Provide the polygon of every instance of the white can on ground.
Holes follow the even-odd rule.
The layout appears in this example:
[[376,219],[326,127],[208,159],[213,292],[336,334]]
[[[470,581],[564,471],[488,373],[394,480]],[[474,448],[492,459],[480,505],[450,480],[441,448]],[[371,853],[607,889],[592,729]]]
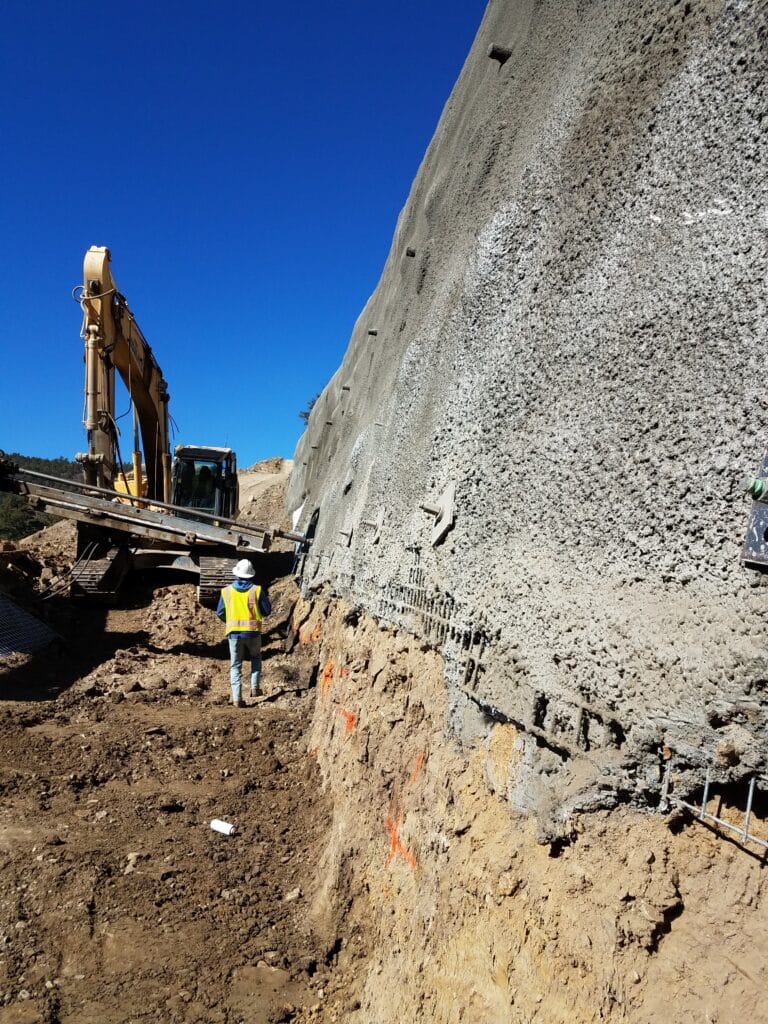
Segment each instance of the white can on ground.
[[210,823],[211,830],[230,836],[236,834],[236,826],[232,824],[219,819],[213,819]]

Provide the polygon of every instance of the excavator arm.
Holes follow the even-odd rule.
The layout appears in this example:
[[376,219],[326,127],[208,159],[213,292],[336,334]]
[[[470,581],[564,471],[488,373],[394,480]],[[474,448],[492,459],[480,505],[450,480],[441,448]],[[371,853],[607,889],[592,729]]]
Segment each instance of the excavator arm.
[[86,482],[99,487],[115,488],[123,475],[119,457],[118,430],[115,415],[114,371],[117,370],[128,391],[134,409],[134,437],[133,450],[134,482],[132,490],[141,493],[141,453],[138,446],[138,436],[140,431],[146,475],[147,498],[169,503],[171,490],[171,458],[169,446],[168,388],[152,352],[123,296],[118,290],[110,269],[110,251],[105,247],[92,246],[84,259],[84,282],[78,298],[84,314],[82,335],[85,343],[85,425],[88,436],[88,452],[76,456],[85,468]]

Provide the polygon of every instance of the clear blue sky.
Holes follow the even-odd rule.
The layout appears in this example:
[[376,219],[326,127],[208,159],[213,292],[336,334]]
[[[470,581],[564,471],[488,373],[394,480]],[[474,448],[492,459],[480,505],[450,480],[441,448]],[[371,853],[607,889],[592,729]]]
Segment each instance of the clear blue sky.
[[[113,273],[169,382],[177,443],[228,444],[237,450],[241,467],[271,455],[291,456],[303,426],[297,414],[332,375],[342,359],[355,319],[378,281],[400,209],[483,16],[485,0],[410,0],[270,3],[134,2],[127,4],[2,0],[0,21],[0,448],[48,458],[84,450],[81,316],[70,289],[82,280],[82,257],[92,243],[111,248]],[[123,452],[130,451],[130,419],[125,418]]]

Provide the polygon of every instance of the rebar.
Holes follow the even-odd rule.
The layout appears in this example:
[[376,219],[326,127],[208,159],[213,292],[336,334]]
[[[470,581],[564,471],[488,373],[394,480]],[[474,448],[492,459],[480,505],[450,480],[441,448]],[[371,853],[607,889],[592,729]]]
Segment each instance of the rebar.
[[660,798],[659,808],[662,813],[666,813],[669,804],[668,797],[672,763],[670,758],[667,762],[664,773],[662,784],[661,799]]
[[715,824],[721,828],[738,836],[742,843],[751,843],[768,852],[768,842],[750,833],[749,829],[757,783],[756,775],[750,778],[747,795],[745,815],[743,825],[737,826],[708,811],[707,806],[711,785],[711,766],[707,767],[701,805],[696,806],[685,800],[669,795],[672,764],[671,758],[667,763],[663,779],[659,807],[660,813],[667,813],[670,804],[688,810],[700,821]]
[[754,775],[750,781],[747,803],[745,814],[744,828],[743,832],[744,840],[746,841],[749,835],[749,825],[756,781]]
[[703,794],[700,816],[702,820],[707,816],[706,806],[707,807],[711,773],[711,769],[709,766],[707,769],[704,789]]

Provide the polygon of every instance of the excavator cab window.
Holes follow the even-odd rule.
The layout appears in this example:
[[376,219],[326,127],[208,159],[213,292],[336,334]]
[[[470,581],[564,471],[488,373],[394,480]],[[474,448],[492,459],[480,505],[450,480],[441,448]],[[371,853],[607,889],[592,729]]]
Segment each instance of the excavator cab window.
[[189,461],[183,461],[178,464],[174,488],[173,503],[182,506],[188,506],[195,490],[195,467],[193,462]]
[[213,513],[219,512],[217,494],[220,488],[220,466],[216,461],[190,460],[179,460],[174,475],[174,504]]
[[216,495],[215,490],[218,468],[217,464],[197,463],[195,487],[192,498],[192,507],[208,510],[215,511],[215,501]]
[[172,473],[172,504],[192,510],[198,510],[224,518],[233,518],[237,517],[239,492],[235,453],[228,450],[219,454],[219,450],[184,451],[180,445],[176,452]]

